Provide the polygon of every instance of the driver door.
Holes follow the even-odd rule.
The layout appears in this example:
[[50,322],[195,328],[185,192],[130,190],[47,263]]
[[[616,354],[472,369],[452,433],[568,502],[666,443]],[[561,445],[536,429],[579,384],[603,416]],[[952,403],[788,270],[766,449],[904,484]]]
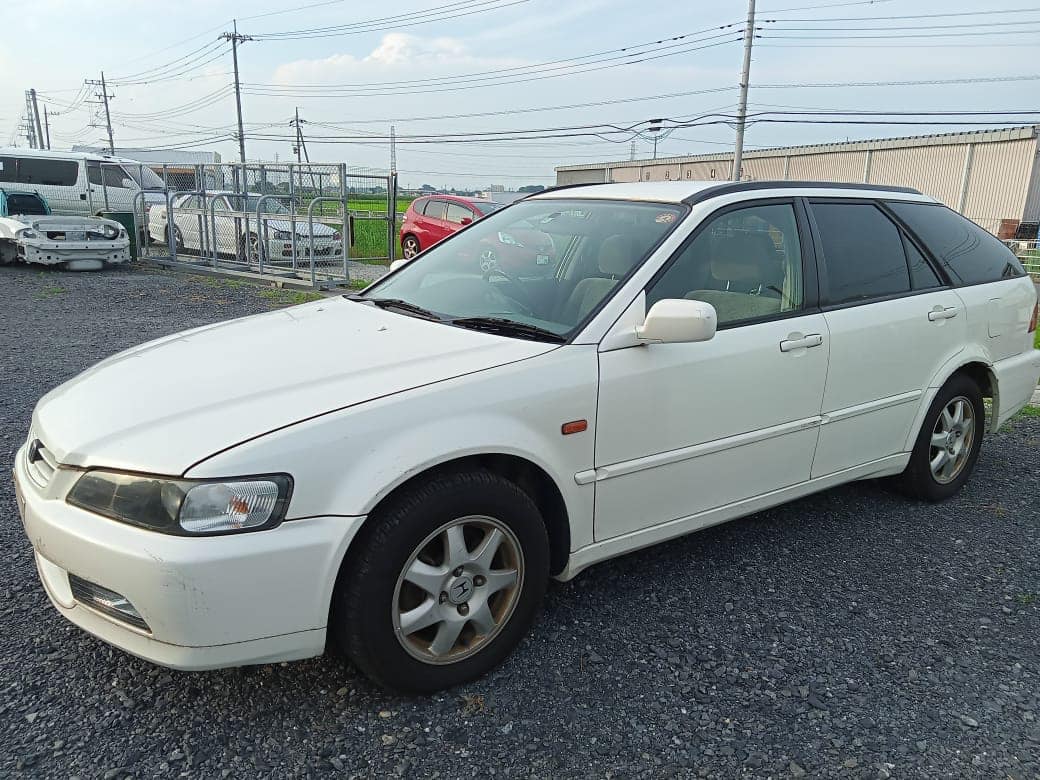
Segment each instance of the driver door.
[[808,480],[817,442],[829,349],[826,324],[817,306],[815,264],[803,211],[794,200],[772,200],[728,206],[705,220],[646,288],[647,307],[664,298],[693,298],[711,303],[718,313],[718,331],[712,340],[699,343],[650,344],[601,352],[598,418],[595,452],[595,538],[597,542],[674,521],[694,521],[684,531],[713,523],[711,511]]

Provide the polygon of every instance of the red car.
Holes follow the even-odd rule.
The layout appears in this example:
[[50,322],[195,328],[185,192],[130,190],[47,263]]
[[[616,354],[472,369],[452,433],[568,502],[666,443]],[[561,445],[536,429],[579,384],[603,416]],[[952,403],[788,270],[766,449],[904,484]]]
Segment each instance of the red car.
[[418,198],[411,203],[405,213],[400,233],[400,242],[404,259],[409,259],[465,226],[502,207],[502,205],[489,200],[475,199],[449,195],[433,195]]

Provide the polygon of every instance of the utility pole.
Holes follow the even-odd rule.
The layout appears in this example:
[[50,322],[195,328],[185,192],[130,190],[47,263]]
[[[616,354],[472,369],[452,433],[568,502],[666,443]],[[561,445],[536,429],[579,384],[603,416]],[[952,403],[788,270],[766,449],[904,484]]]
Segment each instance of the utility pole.
[[732,180],[739,181],[741,177],[741,172],[749,86],[752,46],[754,37],[755,7],[755,0],[748,0],[748,13],[744,37],[743,61],[740,82],[740,92],[732,174]]
[[51,147],[49,133],[49,124],[48,113],[46,103],[44,106],[44,124],[46,149],[50,151]]
[[113,134],[109,106],[109,98],[114,97],[107,92],[107,88],[103,71],[102,70],[100,81],[92,80],[88,80],[84,83],[91,86],[100,87],[101,92],[97,95],[102,101],[87,101],[90,102],[102,102],[104,107],[107,132],[109,144],[109,153],[115,155]]
[[26,139],[31,149],[37,149],[37,144],[36,127],[33,118],[32,98],[30,90],[26,90],[25,95]]
[[390,170],[391,174],[396,174],[397,169],[396,160],[396,142],[395,129],[394,125],[390,125]]
[[[237,34],[237,20],[233,20],[233,32],[229,33],[225,32],[220,37],[221,39],[230,40],[232,45],[233,63],[237,117],[240,161],[244,167],[246,162],[245,143],[243,124],[239,69],[237,54],[237,44],[254,39],[249,36]],[[243,166],[243,180],[245,171]]]
[[43,131],[40,119],[37,97],[34,87],[30,92],[32,108],[32,121],[34,122],[38,148],[45,148],[44,143]]

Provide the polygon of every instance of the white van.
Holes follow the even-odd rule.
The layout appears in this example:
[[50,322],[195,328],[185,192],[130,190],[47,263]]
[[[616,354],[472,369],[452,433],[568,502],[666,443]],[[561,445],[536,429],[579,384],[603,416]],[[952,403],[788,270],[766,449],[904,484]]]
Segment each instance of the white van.
[[[25,149],[8,147],[0,149],[0,187],[14,185],[21,190],[33,190],[45,198],[55,214],[80,215],[97,215],[104,211],[132,211],[134,206],[134,197],[141,189],[161,191],[165,189],[162,179],[145,165],[128,159],[91,153]],[[148,201],[162,200],[164,195],[145,195]]]

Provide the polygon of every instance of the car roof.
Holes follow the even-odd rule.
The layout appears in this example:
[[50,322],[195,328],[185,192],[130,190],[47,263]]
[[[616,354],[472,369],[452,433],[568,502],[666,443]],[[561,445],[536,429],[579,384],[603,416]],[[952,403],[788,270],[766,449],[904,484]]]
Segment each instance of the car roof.
[[835,182],[789,181],[758,181],[722,182],[710,181],[672,181],[563,185],[528,196],[533,199],[552,198],[578,198],[632,200],[692,204],[724,195],[741,192],[753,192],[758,196],[766,197],[772,194],[793,196],[858,197],[882,196],[899,199],[932,202],[937,202],[916,190],[904,187]]
[[18,147],[0,147],[0,156],[9,157],[38,158],[65,160],[95,160],[104,162],[123,163],[130,163],[148,166],[136,160],[100,153],[30,149]]

